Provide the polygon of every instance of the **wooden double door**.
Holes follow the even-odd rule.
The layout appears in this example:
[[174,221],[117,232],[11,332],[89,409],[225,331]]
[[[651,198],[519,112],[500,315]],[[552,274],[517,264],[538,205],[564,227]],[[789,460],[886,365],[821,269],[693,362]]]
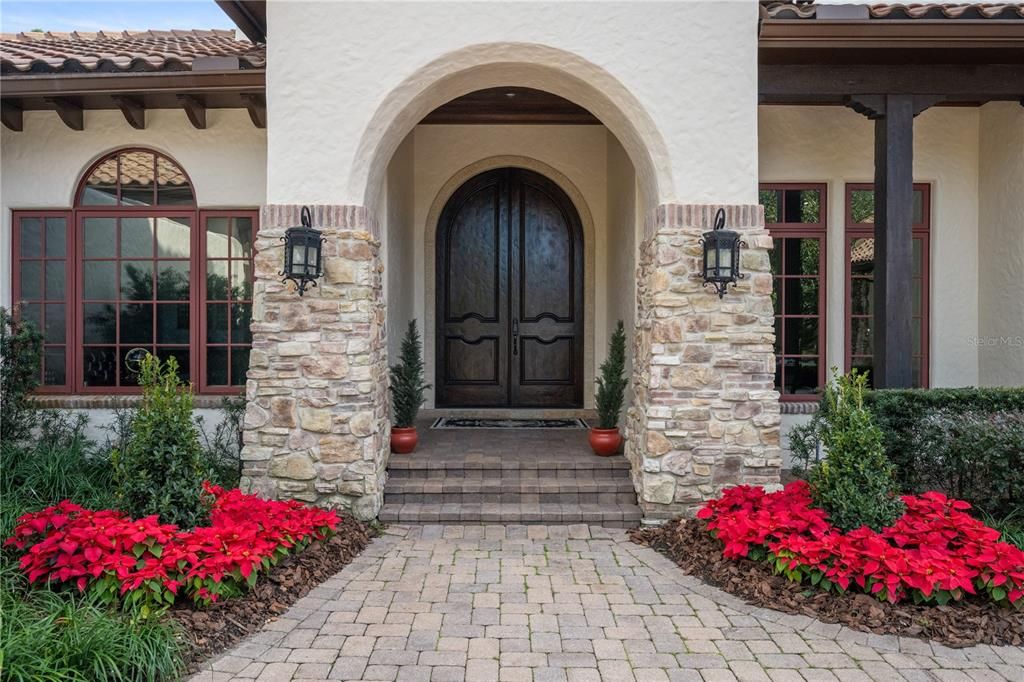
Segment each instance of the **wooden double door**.
[[436,400],[439,407],[582,407],[583,394],[583,238],[580,218],[571,200],[555,183],[538,173],[518,168],[501,168],[476,175],[461,186],[445,205],[438,223],[436,257]]

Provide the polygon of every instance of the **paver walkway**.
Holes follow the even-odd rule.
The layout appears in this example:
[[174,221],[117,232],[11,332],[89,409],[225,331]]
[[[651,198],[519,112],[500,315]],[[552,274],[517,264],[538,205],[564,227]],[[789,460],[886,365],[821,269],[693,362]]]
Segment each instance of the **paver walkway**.
[[582,526],[434,526],[392,527],[344,570],[299,601],[283,616],[211,664],[192,680],[365,680],[514,682],[725,681],[904,680],[972,681],[1024,680],[1024,648],[979,646],[957,650],[915,639],[870,635],[806,618],[752,607],[679,571],[665,556],[630,543],[622,530]]

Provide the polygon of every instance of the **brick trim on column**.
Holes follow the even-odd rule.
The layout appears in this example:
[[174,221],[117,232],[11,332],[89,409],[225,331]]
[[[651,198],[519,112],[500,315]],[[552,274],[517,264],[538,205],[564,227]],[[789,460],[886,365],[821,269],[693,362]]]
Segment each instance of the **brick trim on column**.
[[292,282],[282,283],[283,245],[280,239],[286,228],[300,224],[301,205],[270,205],[263,207],[256,245],[252,349],[246,389],[242,486],[269,497],[298,499],[323,505],[350,509],[360,519],[374,518],[381,507],[388,449],[386,337],[380,247],[373,234],[376,222],[371,212],[360,205],[311,205],[313,226],[322,231],[325,275],[300,298]]
[[[641,247],[637,279],[637,327],[634,342],[633,385],[634,399],[626,418],[626,455],[631,460],[633,480],[646,518],[660,519],[682,514],[692,515],[702,502],[719,494],[722,488],[741,483],[777,486],[782,462],[779,444],[780,404],[774,385],[774,313],[771,300],[772,282],[768,252],[773,242],[764,227],[763,207],[756,205],[664,204],[653,212],[653,234]],[[712,228],[718,208],[726,211],[726,227],[740,232],[747,245],[741,252],[741,267],[746,276],[721,299],[704,285],[700,276],[702,258],[701,235]]]

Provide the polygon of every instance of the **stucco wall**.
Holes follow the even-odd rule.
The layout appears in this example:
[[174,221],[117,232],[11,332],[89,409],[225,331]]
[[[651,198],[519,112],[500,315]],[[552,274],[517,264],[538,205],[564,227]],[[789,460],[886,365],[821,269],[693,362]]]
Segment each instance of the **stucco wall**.
[[623,142],[655,200],[753,202],[756,188],[756,41],[757,3],[752,0],[711,0],[681,3],[438,3],[301,2],[269,3],[268,108],[269,202],[372,204],[392,152],[422,115],[447,99],[490,85],[524,85],[548,89],[590,106]]
[[[609,133],[607,144],[607,248],[608,326],[609,331],[617,320],[622,320],[626,331],[627,373],[631,373],[636,306],[636,257],[638,238],[638,225],[642,227],[642,218],[638,220],[635,170],[622,146],[614,136]],[[627,391],[627,408],[633,392]],[[601,352],[602,362],[607,353]]]
[[[914,120],[914,181],[932,183],[930,314],[930,384],[935,387],[973,385],[979,382],[977,346],[971,341],[979,330],[978,307],[979,158],[978,154],[979,110],[972,108],[929,108]],[[849,109],[835,107],[761,106],[759,110],[760,182],[824,182],[828,184],[827,305],[827,366],[844,367],[844,269],[845,183],[873,181],[873,123]]]
[[257,208],[266,202],[266,130],[257,129],[243,110],[208,110],[208,129],[195,130],[181,110],[151,110],[146,112],[147,126],[143,131],[130,127],[119,111],[85,111],[85,131],[74,131],[66,127],[54,112],[24,112],[24,131],[14,132],[4,127],[0,133],[0,207],[2,215],[2,244],[7,245],[0,252],[0,305],[9,306],[11,302],[11,211],[17,209],[70,208],[79,178],[90,163],[107,152],[123,146],[145,146],[166,153],[180,163],[192,180],[199,206],[205,208]]
[[1024,108],[1013,102],[988,103],[980,109],[979,238],[979,319],[978,346],[980,371],[979,378],[982,385],[1005,386],[1024,386]]
[[383,258],[386,264],[384,287],[387,312],[388,353],[392,364],[397,361],[402,337],[410,320],[416,317],[421,337],[424,331],[424,320],[421,314],[417,316],[415,302],[419,298],[416,294],[420,289],[415,278],[415,247],[418,230],[415,216],[414,157],[413,137],[409,136],[396,152],[388,168],[385,218],[386,224],[382,241]]

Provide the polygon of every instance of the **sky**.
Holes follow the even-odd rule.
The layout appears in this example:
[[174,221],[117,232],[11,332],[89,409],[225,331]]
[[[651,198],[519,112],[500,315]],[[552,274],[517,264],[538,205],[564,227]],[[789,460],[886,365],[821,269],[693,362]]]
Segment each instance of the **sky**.
[[0,0],[0,32],[8,33],[40,29],[54,31],[81,30],[85,31],[135,29],[235,29],[234,25],[213,0],[84,0],[55,2],[50,0]]

